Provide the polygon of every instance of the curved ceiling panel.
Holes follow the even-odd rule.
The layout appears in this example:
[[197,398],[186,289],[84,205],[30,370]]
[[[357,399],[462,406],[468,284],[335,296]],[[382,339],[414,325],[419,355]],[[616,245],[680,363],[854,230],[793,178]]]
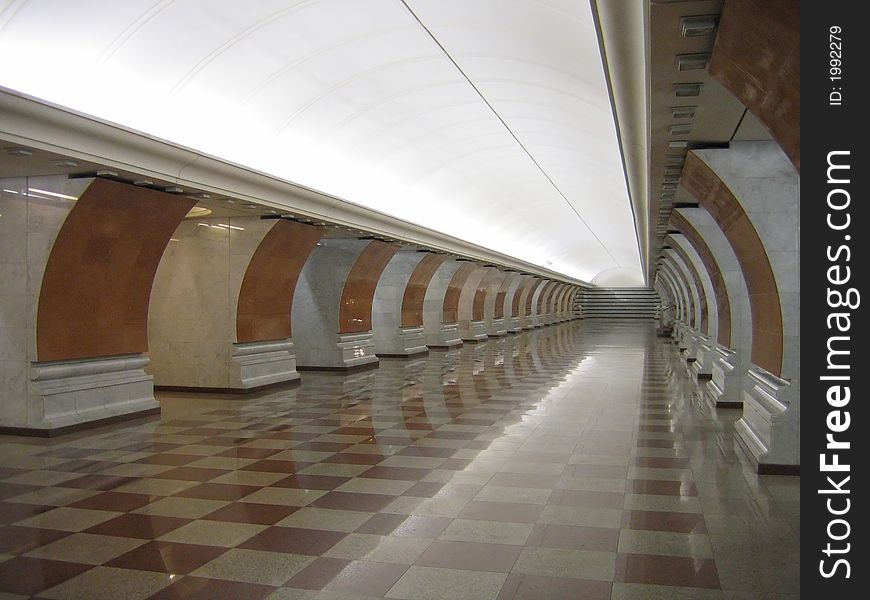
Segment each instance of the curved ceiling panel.
[[586,281],[605,269],[640,269],[637,241],[589,2],[550,0],[267,0],[243,3],[233,0],[95,0],[61,3],[44,0],[0,2],[0,53],[17,58],[0,65],[1,85],[342,198]]

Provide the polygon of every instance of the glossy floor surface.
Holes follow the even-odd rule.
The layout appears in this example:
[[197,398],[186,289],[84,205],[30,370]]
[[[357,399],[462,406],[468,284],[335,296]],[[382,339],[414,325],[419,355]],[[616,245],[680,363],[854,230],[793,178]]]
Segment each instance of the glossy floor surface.
[[671,341],[657,338],[651,322],[585,321],[554,326],[412,361],[384,360],[378,370],[355,375],[305,374],[301,387],[248,399],[185,395],[163,396],[163,417],[52,440],[0,437],[0,599],[25,597],[54,598],[346,599],[377,597],[416,599],[733,599],[798,597],[799,478],[755,476],[733,441],[734,410],[713,412],[699,402]]

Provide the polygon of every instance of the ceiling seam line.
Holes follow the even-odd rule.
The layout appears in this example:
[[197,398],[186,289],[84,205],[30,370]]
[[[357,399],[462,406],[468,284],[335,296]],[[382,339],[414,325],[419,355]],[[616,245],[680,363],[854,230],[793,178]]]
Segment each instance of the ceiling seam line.
[[522,150],[546,179],[597,241],[605,252],[618,267],[623,268],[621,262],[616,259],[606,246],[564,194],[507,124],[453,57],[409,5],[406,0],[399,0],[405,8],[443,53],[467,82]]

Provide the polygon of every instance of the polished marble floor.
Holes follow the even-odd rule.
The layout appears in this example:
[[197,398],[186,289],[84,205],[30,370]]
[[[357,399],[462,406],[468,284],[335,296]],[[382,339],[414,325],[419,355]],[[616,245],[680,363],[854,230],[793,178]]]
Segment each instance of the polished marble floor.
[[558,325],[412,361],[384,360],[380,369],[350,376],[305,373],[302,386],[249,399],[164,394],[162,417],[51,440],[0,437],[0,598],[169,599],[503,599],[707,599],[798,598],[799,478],[755,475],[733,442],[734,410],[715,413],[699,402],[672,343],[656,337],[652,323],[591,321]]

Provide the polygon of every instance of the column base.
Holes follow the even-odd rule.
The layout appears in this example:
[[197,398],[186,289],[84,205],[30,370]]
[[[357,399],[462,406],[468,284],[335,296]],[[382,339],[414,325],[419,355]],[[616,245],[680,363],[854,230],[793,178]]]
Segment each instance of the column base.
[[463,341],[459,335],[458,324],[452,323],[450,324],[442,324],[438,332],[433,334],[426,334],[426,344],[429,349],[447,349],[463,345]]
[[463,342],[477,343],[485,341],[488,339],[488,335],[486,331],[486,322],[482,321],[471,321],[463,324],[461,338]]
[[381,357],[399,358],[418,357],[428,354],[428,348],[426,346],[422,327],[404,327],[398,329],[398,334],[392,346],[389,346],[382,351],[376,351],[376,356]]
[[233,344],[231,352],[230,375],[230,392],[252,392],[298,381],[300,377],[296,369],[295,349],[291,338],[281,340]]
[[735,425],[738,441],[754,464],[759,473],[798,474],[800,465],[799,454],[799,433],[798,400],[797,395],[789,382],[753,365],[749,369],[746,376],[746,385],[743,391],[744,404],[743,416]]
[[374,345],[371,331],[361,332],[336,334],[334,345],[328,348],[322,348],[310,349],[311,358],[307,359],[308,364],[297,364],[297,369],[301,371],[347,371],[378,367],[378,359],[374,352]]
[[489,337],[499,337],[503,336],[507,334],[506,323],[505,325],[506,319],[502,318],[497,319],[493,319],[487,328],[487,333]]
[[144,354],[127,355],[86,359],[32,363],[32,390],[28,398],[28,421],[24,424],[12,424],[0,426],[0,431],[48,437],[134,418],[159,414],[160,406],[153,395],[153,377],[143,371],[150,359]]
[[713,350],[714,354],[712,361],[711,374],[711,379],[705,383],[702,395],[711,406],[718,409],[729,408],[742,408],[743,404],[742,387],[743,379],[741,371],[738,367],[739,363],[737,354],[732,350],[717,345]]
[[506,328],[508,333],[519,333],[522,329],[520,322],[519,317],[511,317],[508,319],[506,319]]

